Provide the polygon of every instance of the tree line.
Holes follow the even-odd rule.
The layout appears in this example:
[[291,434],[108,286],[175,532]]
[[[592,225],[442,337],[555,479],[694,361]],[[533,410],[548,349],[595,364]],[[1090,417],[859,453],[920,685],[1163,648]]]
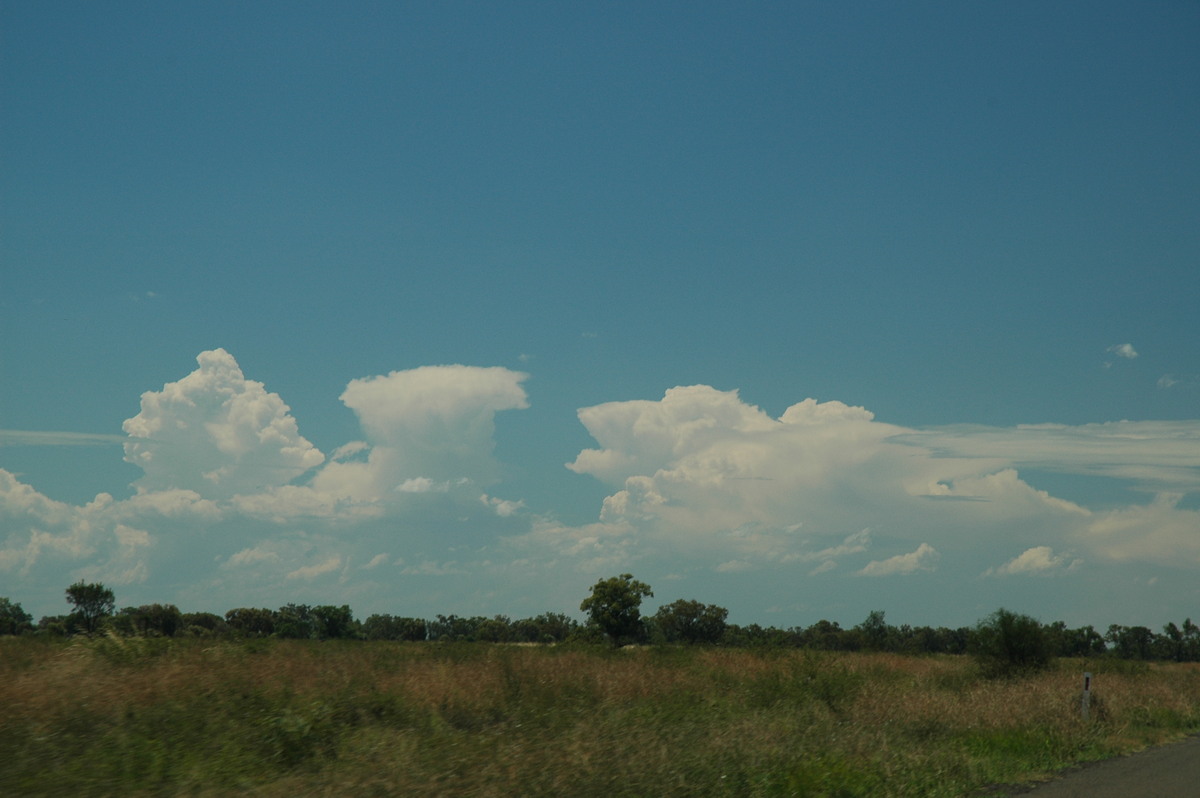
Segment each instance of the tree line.
[[836,622],[821,620],[807,627],[778,628],[728,623],[726,608],[683,598],[661,606],[653,615],[641,615],[641,600],[654,594],[649,586],[626,574],[597,581],[579,607],[588,617],[582,623],[562,613],[548,612],[532,617],[439,615],[429,619],[379,613],[358,621],[349,606],[288,604],[277,609],[242,607],[224,613],[182,612],[173,604],[151,604],[117,609],[113,591],[100,583],[75,582],[65,590],[69,613],[43,617],[36,624],[20,604],[0,596],[0,634],[57,636],[107,634],[155,637],[212,637],[522,643],[668,644],[797,648],[832,651],[878,651],[911,654],[973,654],[994,665],[997,672],[1044,667],[1052,658],[1111,656],[1119,659],[1200,662],[1200,628],[1188,618],[1179,626],[1168,622],[1159,634],[1145,626],[1110,625],[1104,634],[1092,627],[1069,628],[1061,621],[1048,624],[1001,609],[971,627],[953,628],[888,624],[883,611],[874,611],[854,627],[843,628]]

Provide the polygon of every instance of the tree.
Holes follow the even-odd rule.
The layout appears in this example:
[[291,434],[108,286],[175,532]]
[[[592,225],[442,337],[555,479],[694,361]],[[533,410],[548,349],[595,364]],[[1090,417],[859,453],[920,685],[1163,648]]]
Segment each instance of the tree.
[[520,619],[511,623],[511,636],[514,641],[536,643],[551,643],[565,641],[578,628],[578,622],[563,614],[546,612],[531,618]]
[[226,612],[225,620],[229,628],[233,630],[238,634],[249,637],[263,637],[271,635],[275,628],[275,614],[272,610],[264,608],[235,608]]
[[869,613],[867,618],[853,629],[861,636],[863,647],[875,651],[892,650],[892,639],[895,635],[895,630],[885,622],[885,612],[881,610],[874,610]]
[[186,633],[192,636],[209,636],[221,634],[226,631],[227,625],[224,619],[219,615],[207,612],[196,612],[194,613],[183,613],[182,618],[182,623]]
[[157,603],[150,605],[143,605],[136,608],[126,608],[121,611],[129,615],[132,625],[132,632],[144,636],[158,636],[171,637],[184,628],[182,612],[173,604],[162,605]]
[[803,631],[801,639],[803,647],[832,651],[847,649],[847,632],[841,628],[838,622],[822,619]]
[[1112,650],[1119,658],[1131,660],[1147,660],[1152,658],[1156,640],[1156,635],[1148,627],[1142,626],[1125,627],[1121,625],[1113,624],[1109,628],[1105,637],[1113,646]]
[[667,642],[680,642],[688,644],[714,644],[720,642],[725,632],[728,610],[716,605],[705,605],[698,601],[681,599],[659,608],[654,617],[656,624]]
[[471,642],[476,640],[479,626],[488,619],[481,616],[463,617],[452,614],[448,616],[438,614],[434,620],[429,622],[427,627],[428,639],[444,642]]
[[115,598],[113,592],[100,583],[85,583],[81,581],[70,585],[66,590],[66,599],[75,608],[72,617],[76,624],[88,634],[92,634],[98,631],[103,620],[113,614],[115,607]]
[[1057,621],[1043,627],[1048,639],[1052,655],[1062,657],[1089,657],[1105,653],[1105,645],[1103,636],[1090,625],[1070,630],[1063,621]]
[[335,606],[331,605],[322,605],[311,608],[311,614],[317,635],[320,639],[343,638],[355,637],[356,626],[351,609],[348,605]]
[[1044,669],[1050,666],[1051,658],[1050,640],[1043,626],[1034,618],[1006,610],[1002,608],[981,621],[974,631],[971,650],[985,674],[990,677],[1007,677]]
[[1195,662],[1200,660],[1200,628],[1189,617],[1183,622],[1182,631],[1182,655],[1183,661]]
[[427,624],[423,619],[398,617],[387,614],[374,614],[366,619],[362,625],[363,635],[369,640],[393,640],[416,641],[425,640],[427,636]]
[[6,597],[0,597],[0,635],[18,635],[33,630],[32,616],[24,611],[20,604],[11,601]]
[[37,633],[57,637],[63,637],[71,634],[71,616],[67,615],[58,615],[56,616],[45,616],[41,617],[37,625]]
[[642,629],[640,607],[643,597],[652,597],[653,593],[649,585],[633,579],[631,573],[600,580],[591,589],[591,593],[580,605],[581,610],[588,613],[590,621],[603,632],[614,646],[619,644],[621,639],[636,636]]
[[317,623],[313,613],[313,608],[305,604],[288,603],[275,612],[275,625],[274,632],[275,636],[283,638],[308,639],[316,636],[317,630]]

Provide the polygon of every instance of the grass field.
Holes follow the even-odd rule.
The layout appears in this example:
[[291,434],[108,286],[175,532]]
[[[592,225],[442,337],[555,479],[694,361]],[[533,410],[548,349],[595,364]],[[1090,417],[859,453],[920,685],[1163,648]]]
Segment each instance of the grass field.
[[[1061,661],[1049,672],[1011,681],[984,681],[968,658],[653,647],[613,651],[597,648],[337,641],[221,641],[124,638],[57,640],[0,637],[0,795],[327,795],[620,796],[717,795],[740,796],[959,796],[991,784],[1032,778],[1078,761],[1129,751],[1200,729],[1200,665],[1146,665],[1107,661]],[[1092,720],[1079,717],[1081,673],[1094,671]]]

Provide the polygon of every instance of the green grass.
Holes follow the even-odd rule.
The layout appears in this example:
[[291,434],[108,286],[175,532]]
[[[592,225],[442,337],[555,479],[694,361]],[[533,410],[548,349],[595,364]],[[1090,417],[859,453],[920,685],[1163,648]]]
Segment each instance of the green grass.
[[[604,649],[466,644],[102,639],[55,642],[32,638],[0,638],[0,795],[467,795],[960,796],[986,785],[1029,779],[1080,761],[1124,752],[1200,730],[1200,666],[1183,664],[1110,669],[1068,661],[1045,673],[999,682],[982,679],[968,658],[708,649]],[[1095,672],[1092,722],[1079,718],[1079,676],[1085,668]]]

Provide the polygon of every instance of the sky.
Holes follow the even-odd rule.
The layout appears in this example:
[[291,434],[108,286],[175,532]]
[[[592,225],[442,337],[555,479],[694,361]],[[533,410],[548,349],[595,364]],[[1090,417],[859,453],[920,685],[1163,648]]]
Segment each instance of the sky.
[[357,615],[572,615],[597,579],[629,572],[655,589],[644,610],[685,597],[728,607],[730,622],[788,627],[828,619],[850,627],[880,609],[892,624],[968,626],[1001,607],[1072,625],[1151,625],[1200,617],[1200,4],[1188,2],[634,3],[20,3],[0,1],[0,592],[37,617],[67,612],[63,589],[79,579],[108,584],[121,607],[168,601],[189,612],[296,603],[350,605]]

